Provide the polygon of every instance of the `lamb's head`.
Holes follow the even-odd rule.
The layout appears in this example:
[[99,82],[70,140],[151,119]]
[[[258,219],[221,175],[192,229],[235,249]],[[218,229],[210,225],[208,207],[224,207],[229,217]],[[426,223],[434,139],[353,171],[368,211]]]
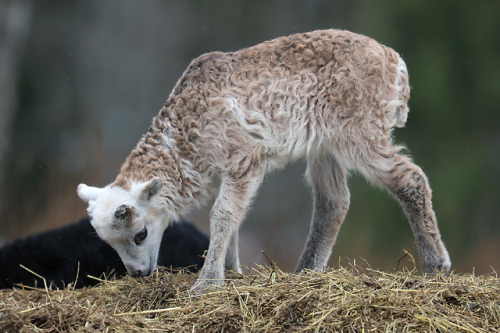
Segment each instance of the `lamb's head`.
[[117,251],[125,266],[129,275],[134,276],[147,276],[152,274],[156,266],[162,235],[169,222],[168,214],[162,208],[160,202],[161,182],[156,178],[144,183],[133,183],[128,190],[118,186],[109,185],[103,188],[92,187],[84,184],[80,184],[77,191],[80,198],[88,203],[88,213],[91,219],[91,223],[99,236]]

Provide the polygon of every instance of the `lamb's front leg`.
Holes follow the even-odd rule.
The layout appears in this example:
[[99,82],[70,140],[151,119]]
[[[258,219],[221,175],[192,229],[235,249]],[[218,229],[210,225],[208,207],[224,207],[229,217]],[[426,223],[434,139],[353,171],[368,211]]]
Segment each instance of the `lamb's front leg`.
[[230,238],[229,243],[226,254],[225,263],[225,269],[226,271],[230,270],[241,274],[242,272],[239,260],[238,245],[238,227],[233,233]]
[[[243,219],[250,201],[253,195],[256,191],[260,183],[259,179],[249,177],[244,179],[225,178],[222,182],[219,194],[212,208],[210,216],[210,243],[204,265],[197,280],[194,284],[191,290],[198,293],[204,292],[212,286],[222,285],[224,277],[224,270],[227,252],[237,248],[237,237],[234,237],[240,223]],[[231,257],[238,254],[230,254],[229,257]]]

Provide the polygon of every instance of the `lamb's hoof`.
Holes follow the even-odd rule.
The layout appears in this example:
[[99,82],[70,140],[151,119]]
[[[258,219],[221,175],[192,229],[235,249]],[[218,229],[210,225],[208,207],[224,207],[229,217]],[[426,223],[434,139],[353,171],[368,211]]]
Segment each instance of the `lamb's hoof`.
[[223,280],[202,280],[198,279],[193,285],[190,290],[191,294],[194,295],[198,295],[205,294],[216,289],[217,288],[223,286]]
[[449,257],[446,252],[446,254],[444,257],[439,260],[433,259],[435,260],[429,260],[422,266],[424,273],[431,275],[433,275],[441,273],[449,273],[451,268],[451,262]]
[[228,279],[233,280],[238,279],[242,279],[244,276],[241,270],[229,270],[225,272],[225,278]]

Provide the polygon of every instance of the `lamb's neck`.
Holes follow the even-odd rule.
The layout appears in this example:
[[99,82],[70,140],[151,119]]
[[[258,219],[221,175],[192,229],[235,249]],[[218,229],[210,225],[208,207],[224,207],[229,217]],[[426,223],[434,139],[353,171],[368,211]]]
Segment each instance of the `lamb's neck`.
[[[145,182],[155,177],[159,178],[162,183],[162,191],[161,195],[165,206],[177,214],[181,214],[190,206],[199,204],[204,192],[203,187],[203,178],[188,159],[182,155],[175,137],[174,129],[169,124],[159,120],[157,117],[148,131],[139,142],[135,149],[131,152],[122,167],[120,173],[117,177],[113,185],[129,188],[133,182]],[[162,126],[158,126],[161,122]]]

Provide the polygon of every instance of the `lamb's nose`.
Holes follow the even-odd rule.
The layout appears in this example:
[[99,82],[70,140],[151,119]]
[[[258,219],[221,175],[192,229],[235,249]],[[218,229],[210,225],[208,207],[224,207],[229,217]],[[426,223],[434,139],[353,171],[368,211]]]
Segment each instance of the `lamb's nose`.
[[149,276],[151,272],[149,269],[143,270],[141,269],[137,269],[139,270],[136,270],[134,277],[138,277]]

